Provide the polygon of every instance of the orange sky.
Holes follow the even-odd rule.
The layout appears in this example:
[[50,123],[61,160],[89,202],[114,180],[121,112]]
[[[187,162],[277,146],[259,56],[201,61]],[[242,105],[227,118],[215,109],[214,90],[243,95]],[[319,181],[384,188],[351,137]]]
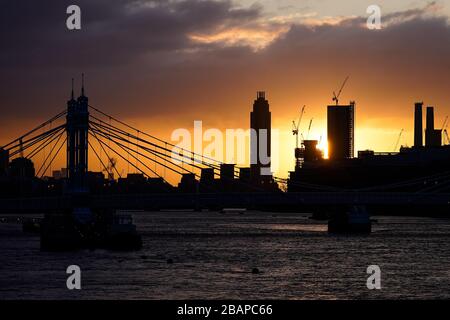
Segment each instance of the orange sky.
[[[310,9],[292,7],[280,13],[271,1],[263,1],[261,6],[246,6],[245,1],[241,3],[224,1],[208,2],[186,0],[181,3],[162,4],[134,9],[99,5],[103,2],[79,2],[87,16],[83,29],[76,34],[59,27],[60,20],[58,8],[48,8],[43,4],[24,11],[14,7],[8,8],[8,15],[1,18],[12,28],[1,33],[2,42],[10,44],[0,54],[2,73],[0,89],[2,116],[0,120],[0,144],[6,143],[64,108],[70,89],[70,77],[86,72],[86,88],[91,104],[163,139],[169,139],[173,130],[179,128],[192,129],[194,120],[202,120],[205,128],[248,128],[250,111],[257,91],[265,89],[272,114],[272,128],[281,131],[280,153],[281,163],[276,175],[285,177],[294,164],[293,150],[295,139],[290,131],[292,120],[297,119],[302,105],[307,105],[301,128],[305,135],[310,119],[314,118],[309,138],[326,138],[326,107],[346,76],[351,76],[341,96],[341,103],[356,100],[355,154],[360,150],[392,151],[401,129],[405,130],[400,141],[400,145],[413,145],[413,107],[416,100],[435,107],[435,124],[439,128],[450,111],[450,27],[448,21],[448,1],[413,4],[405,1],[404,6],[385,4],[382,30],[369,30],[365,27],[366,15],[363,6],[347,3],[343,11],[336,7],[334,15],[321,5],[310,4]],[[27,14],[44,15],[40,28],[30,28]],[[65,161],[60,159],[53,167],[61,167]],[[93,160],[93,171],[101,166]]]

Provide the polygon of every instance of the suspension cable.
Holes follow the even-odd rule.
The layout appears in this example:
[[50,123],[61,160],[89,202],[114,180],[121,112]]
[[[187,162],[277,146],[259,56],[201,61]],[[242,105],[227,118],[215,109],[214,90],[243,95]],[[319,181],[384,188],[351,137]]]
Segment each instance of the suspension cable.
[[[42,164],[38,171],[37,170],[36,176],[38,176],[42,169],[45,165],[48,160],[52,154],[54,150],[58,144],[62,136],[62,134],[61,133],[58,137],[56,142],[52,147],[50,151],[45,159]],[[44,172],[45,174],[45,171]]]
[[[94,136],[94,138],[98,141],[101,148],[105,153],[108,157],[108,161],[111,161],[111,157],[110,157],[108,152],[105,150],[103,146],[100,142],[99,138],[97,138],[96,134],[90,130],[89,133]],[[117,168],[115,167],[117,166],[112,167],[114,168],[120,179],[121,177],[122,179],[122,177]],[[107,146],[109,147],[108,144]]]
[[38,130],[44,127],[48,124],[55,121],[66,114],[67,113],[66,109],[58,114],[40,125],[35,128],[24,134],[18,138],[1,147],[2,149],[11,150],[6,148],[13,144],[20,141],[21,140],[26,137]]
[[[162,165],[166,165],[166,159],[169,158],[167,155],[157,151],[156,152],[153,150],[149,148],[138,145],[140,149],[156,156],[159,158],[164,160],[164,164],[162,164],[158,162],[158,164]],[[119,136],[115,135],[111,135],[110,138],[114,138],[132,145],[136,146],[137,145],[133,142],[129,140]],[[102,133],[103,137],[107,138],[105,132],[96,128],[92,128],[92,130],[96,130],[97,133]],[[129,146],[123,146],[125,147],[129,150],[130,150],[142,156],[143,156],[143,154],[134,150],[128,145]],[[198,169],[202,169],[202,168],[194,164],[189,164],[189,165]],[[152,162],[156,160],[146,157],[148,159]],[[179,168],[181,166],[174,164],[172,161],[171,163]],[[180,160],[179,158],[175,158],[171,157],[175,160],[181,161]],[[192,173],[192,172],[186,169],[183,170],[190,173]],[[112,140],[113,142],[117,144],[116,140]]]
[[[121,146],[132,152],[136,152],[134,149],[128,146],[125,146],[125,145],[118,142],[113,139],[110,140],[117,145]],[[157,161],[156,160],[157,163],[174,172],[180,175],[182,175],[182,173],[168,166]],[[105,138],[107,137],[103,134],[105,134],[104,132],[93,129],[92,131],[94,131],[98,134]],[[141,153],[138,153],[143,157],[153,162],[155,160]],[[142,147],[140,148],[146,151],[149,152],[147,148],[142,148]],[[180,167],[173,163],[171,164],[175,166],[178,168]],[[126,139],[123,139],[124,142],[126,142]],[[150,150],[150,154],[151,153],[154,151]],[[130,154],[130,152],[127,152],[127,154]],[[161,157],[157,155],[159,158],[163,158]],[[133,165],[130,161],[129,163],[132,165]],[[133,144],[132,142],[129,143]]]
[[[96,108],[91,105],[88,106],[104,116],[109,118],[130,129],[134,131],[140,131],[143,135],[162,143],[168,144],[170,146],[181,150],[191,154],[194,156],[201,157],[202,155],[197,154],[192,151],[185,149],[171,143],[165,141],[152,135],[142,131],[120,120],[105,113],[97,108]],[[212,158],[204,156],[204,158],[216,163],[222,164],[222,162]]]
[[62,144],[61,144],[59,148],[52,159],[51,160],[49,164],[42,174],[41,176],[41,180],[42,179],[45,173],[53,162],[61,150],[62,146],[63,147],[67,140],[67,137],[66,137]]

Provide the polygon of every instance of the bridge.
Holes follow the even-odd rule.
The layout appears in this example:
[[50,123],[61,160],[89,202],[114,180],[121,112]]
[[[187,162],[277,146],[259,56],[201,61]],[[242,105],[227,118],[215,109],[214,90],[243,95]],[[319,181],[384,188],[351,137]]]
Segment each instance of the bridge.
[[[334,192],[330,193],[324,192],[287,193],[283,192],[275,193],[250,193],[201,193],[197,194],[185,193],[141,194],[109,195],[92,195],[89,200],[89,206],[94,209],[147,210],[178,209],[210,209],[231,208],[282,209],[295,209],[300,212],[311,212],[316,208],[353,205],[380,206],[384,208],[388,206],[394,208],[405,207],[423,210],[435,207],[450,207],[450,196],[446,194],[425,194],[413,197],[408,193],[370,193]],[[4,199],[0,201],[1,205],[0,212],[4,213],[41,214],[50,211],[61,211],[73,208],[74,204],[70,195],[66,195],[58,197],[38,197],[25,199]]]
[[[141,130],[89,104],[89,100],[85,93],[83,80],[80,96],[75,100],[73,88],[66,108],[43,123],[0,148],[0,160],[10,162],[18,159],[31,161],[46,152],[43,161],[34,173],[36,178],[43,179],[60,153],[65,149],[67,169],[65,189],[58,195],[32,195],[0,199],[0,213],[43,213],[51,211],[67,210],[77,206],[75,199],[81,195],[85,197],[86,204],[95,209],[132,209],[147,210],[177,208],[224,208],[231,207],[254,208],[270,208],[309,209],[315,207],[323,207],[353,205],[384,206],[404,206],[426,208],[436,206],[448,208],[450,204],[450,193],[440,193],[437,185],[428,185],[420,192],[389,192],[390,185],[358,190],[337,190],[329,187],[304,184],[301,186],[308,188],[308,192],[284,192],[277,190],[269,192],[258,183],[240,179],[240,168],[232,167],[231,176],[224,176],[221,169],[224,163],[186,149],[178,147],[151,134]],[[114,175],[121,179],[123,175],[116,166],[117,159],[146,178],[157,178],[169,187],[170,185],[166,178],[166,171],[181,177],[190,177],[192,182],[197,183],[206,169],[214,176],[224,180],[231,179],[234,184],[230,190],[218,191],[211,185],[203,183],[204,189],[195,188],[187,192],[179,192],[171,191],[163,192],[115,194],[90,192],[88,180],[90,157],[95,157],[111,181]],[[440,184],[448,185],[450,174],[446,174],[440,177]],[[273,177],[273,184],[285,185],[288,180]],[[407,181],[402,184],[420,184],[424,181]]]

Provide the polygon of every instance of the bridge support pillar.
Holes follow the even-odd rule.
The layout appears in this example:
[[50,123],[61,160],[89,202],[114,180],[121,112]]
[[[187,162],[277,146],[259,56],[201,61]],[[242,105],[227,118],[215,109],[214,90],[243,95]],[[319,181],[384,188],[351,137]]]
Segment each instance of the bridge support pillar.
[[68,101],[67,120],[67,164],[69,187],[69,192],[73,193],[76,192],[88,192],[87,180],[88,160],[88,136],[89,122],[88,99],[84,94],[84,86],[83,84],[81,95],[76,101],[74,98],[72,89],[72,99]]

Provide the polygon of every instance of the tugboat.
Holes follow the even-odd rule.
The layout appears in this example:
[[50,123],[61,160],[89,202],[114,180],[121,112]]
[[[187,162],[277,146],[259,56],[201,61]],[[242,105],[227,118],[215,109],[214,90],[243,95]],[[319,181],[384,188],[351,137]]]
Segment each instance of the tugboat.
[[328,222],[328,232],[335,234],[370,234],[372,225],[369,214],[364,206],[353,206],[348,210],[340,212],[330,218]]
[[130,214],[121,214],[111,211],[99,211],[94,215],[89,208],[76,208],[71,212],[65,212],[53,214],[46,214],[41,224],[41,250],[46,251],[66,251],[82,249],[93,249],[102,248],[116,250],[139,250],[142,246],[142,241],[141,237],[137,232]]
[[104,225],[104,233],[103,246],[106,248],[116,250],[136,250],[141,249],[142,245],[142,241],[141,237],[137,232],[136,227],[133,223],[133,219],[131,214],[124,212],[115,212],[111,215],[105,215],[108,217],[108,221]]

